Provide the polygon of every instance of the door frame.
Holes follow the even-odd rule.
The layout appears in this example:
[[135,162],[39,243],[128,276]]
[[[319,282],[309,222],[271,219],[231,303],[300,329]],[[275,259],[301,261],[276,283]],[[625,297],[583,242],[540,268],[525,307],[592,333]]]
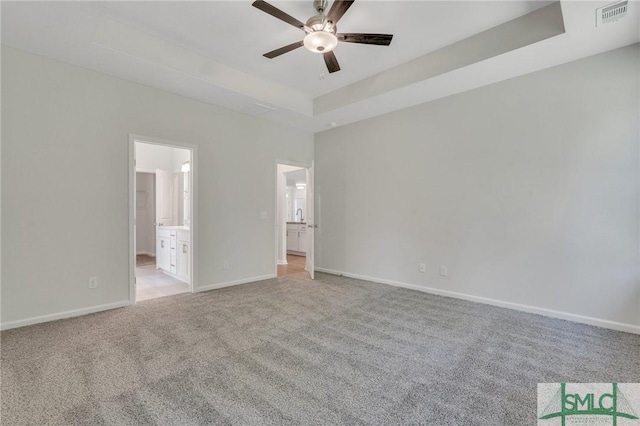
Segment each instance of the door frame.
[[[274,217],[275,229],[274,233],[276,238],[275,239],[275,255],[274,259],[275,271],[274,271],[276,278],[278,275],[278,252],[279,240],[281,236],[278,231],[278,201],[278,165],[284,165],[288,166],[299,167],[307,170],[311,168],[312,164],[308,163],[292,161],[288,160],[282,160],[276,159],[275,164],[275,200]],[[286,219],[285,221],[285,228],[286,226]]]
[[[305,258],[305,267],[311,279],[315,280],[315,229],[317,229],[317,223],[315,207],[315,160],[312,160],[311,167],[306,169],[306,179],[307,223],[307,227],[306,238],[311,240],[311,242],[308,246],[307,255]],[[308,255],[310,250],[311,256]]]
[[190,151],[190,228],[190,247],[191,255],[189,260],[191,273],[190,286],[190,291],[196,293],[197,289],[197,241],[197,198],[198,191],[197,166],[197,146],[190,144],[134,134],[129,134],[129,177],[128,182],[129,194],[129,304],[134,305],[136,301],[136,285],[135,281],[136,277],[135,273],[136,265],[136,237],[135,233],[136,207],[136,179],[135,146],[136,142],[158,145],[174,148],[186,149]]

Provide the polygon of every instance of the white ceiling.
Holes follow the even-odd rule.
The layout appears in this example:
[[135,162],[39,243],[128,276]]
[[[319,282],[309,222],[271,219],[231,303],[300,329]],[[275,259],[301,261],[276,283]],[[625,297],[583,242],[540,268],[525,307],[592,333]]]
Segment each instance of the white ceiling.
[[[422,67],[452,51],[451,45],[478,34],[511,20],[522,21],[528,13],[550,6],[548,1],[377,1],[357,0],[338,24],[339,32],[370,32],[395,34],[390,47],[342,43],[334,51],[343,70],[329,75],[321,56],[301,48],[271,60],[263,57],[263,53],[302,39],[301,31],[251,6],[251,1],[165,2],[2,2],[2,44],[264,118],[315,132],[325,130],[329,123],[345,124],[595,54],[640,41],[638,2],[630,2],[628,16],[615,23],[595,28],[595,9],[611,2],[562,2],[565,34],[554,33],[501,52],[495,52],[495,46],[487,46],[487,55],[437,73],[405,79],[410,60]],[[271,1],[273,5],[302,21],[314,14],[311,1]],[[383,89],[371,87],[382,77],[396,82]]]

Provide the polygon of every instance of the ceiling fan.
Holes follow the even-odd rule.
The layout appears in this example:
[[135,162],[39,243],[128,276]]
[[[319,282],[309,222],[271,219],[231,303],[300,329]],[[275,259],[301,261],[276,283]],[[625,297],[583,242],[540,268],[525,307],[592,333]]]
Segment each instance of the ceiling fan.
[[337,33],[337,23],[350,7],[355,0],[334,0],[329,11],[325,16],[324,12],[327,6],[328,0],[314,0],[313,5],[318,14],[313,16],[303,23],[277,8],[262,0],[255,0],[252,5],[257,8],[283,21],[300,29],[306,33],[304,39],[264,54],[267,58],[272,59],[303,46],[311,52],[323,54],[324,60],[328,69],[329,73],[340,71],[340,67],[333,50],[339,42],[345,42],[389,46],[394,35],[386,34],[344,33]]

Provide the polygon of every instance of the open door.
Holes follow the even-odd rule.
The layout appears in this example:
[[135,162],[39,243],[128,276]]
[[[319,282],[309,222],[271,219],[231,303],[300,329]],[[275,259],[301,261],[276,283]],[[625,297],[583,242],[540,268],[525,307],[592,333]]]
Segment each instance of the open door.
[[172,204],[173,196],[173,178],[172,173],[160,169],[156,169],[155,182],[155,207],[156,251],[156,268],[161,269],[170,270],[170,263],[171,263],[169,246],[171,240],[160,235],[159,231],[159,227],[173,225],[173,208]]
[[311,279],[314,279],[314,236],[317,225],[315,221],[314,202],[314,162],[312,161],[311,167],[307,169],[307,176],[306,180],[307,182],[306,193],[307,201],[306,199],[307,209],[307,234],[306,263],[305,268],[309,274]]

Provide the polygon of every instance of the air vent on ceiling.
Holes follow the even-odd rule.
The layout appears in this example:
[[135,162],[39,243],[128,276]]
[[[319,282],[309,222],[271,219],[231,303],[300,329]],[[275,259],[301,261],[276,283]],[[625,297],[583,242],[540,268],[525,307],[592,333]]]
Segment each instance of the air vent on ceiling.
[[596,26],[598,26],[609,23],[614,22],[626,16],[627,11],[628,7],[628,0],[625,0],[610,4],[601,8],[596,9]]

